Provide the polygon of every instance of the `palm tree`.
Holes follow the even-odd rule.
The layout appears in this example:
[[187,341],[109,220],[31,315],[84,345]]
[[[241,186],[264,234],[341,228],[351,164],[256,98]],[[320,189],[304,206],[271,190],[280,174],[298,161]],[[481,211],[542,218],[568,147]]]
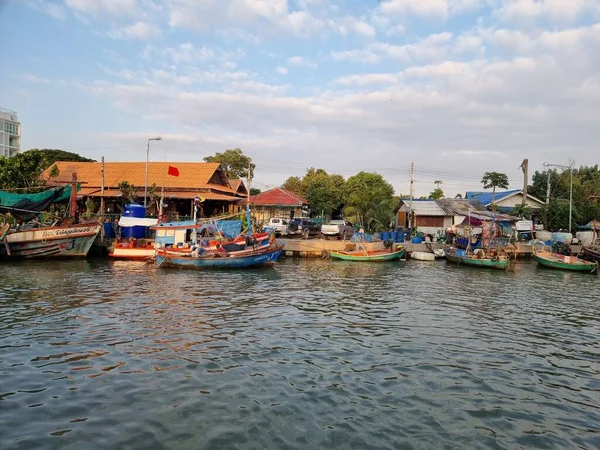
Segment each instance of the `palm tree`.
[[485,172],[481,181],[483,185],[484,189],[492,188],[492,199],[491,203],[494,210],[495,208],[494,202],[495,196],[495,191],[497,187],[504,189],[508,189],[509,183],[507,175],[503,173],[493,172]]

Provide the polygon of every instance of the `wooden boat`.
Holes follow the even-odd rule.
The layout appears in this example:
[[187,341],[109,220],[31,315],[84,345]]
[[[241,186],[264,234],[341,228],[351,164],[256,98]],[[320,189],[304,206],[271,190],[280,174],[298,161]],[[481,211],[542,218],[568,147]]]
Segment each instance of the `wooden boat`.
[[[127,238],[123,239],[117,239],[113,242],[111,250],[109,252],[109,257],[121,259],[142,260],[148,260],[154,257],[155,251],[155,244],[153,239],[141,238]],[[151,227],[157,225],[159,219],[146,218],[126,217],[124,216],[119,219],[118,225],[123,228],[140,227]]]
[[364,250],[342,251],[330,251],[330,258],[338,260],[371,262],[389,261],[399,259],[405,256],[406,248],[402,247],[395,250],[388,249],[382,250]]
[[5,237],[5,245],[0,251],[4,251],[12,258],[35,258],[58,257],[85,257],[93,243],[101,227],[100,223],[96,222],[76,224],[32,228],[8,231]]
[[283,250],[284,246],[273,242],[271,245],[257,249],[247,249],[247,251],[235,254],[221,253],[217,251],[210,251],[200,252],[195,249],[187,253],[175,253],[167,251],[167,249],[158,249],[156,255],[156,264],[159,266],[167,266],[197,269],[212,269],[210,268],[224,269],[228,268],[233,269],[247,268],[274,264],[280,256]]
[[583,259],[594,262],[600,262],[600,249],[592,247],[584,246],[583,246],[581,250],[582,255]]
[[473,253],[469,253],[462,251],[458,251],[454,248],[445,249],[446,259],[450,262],[460,265],[464,265],[473,267],[502,270],[506,270],[509,268],[510,260],[508,256],[502,252],[491,252],[488,256],[482,249],[478,249]]
[[534,255],[538,263],[542,266],[555,269],[584,272],[593,273],[597,273],[599,263],[596,261],[593,262],[584,260],[575,256],[568,256],[556,254],[546,250],[536,250],[534,246]]

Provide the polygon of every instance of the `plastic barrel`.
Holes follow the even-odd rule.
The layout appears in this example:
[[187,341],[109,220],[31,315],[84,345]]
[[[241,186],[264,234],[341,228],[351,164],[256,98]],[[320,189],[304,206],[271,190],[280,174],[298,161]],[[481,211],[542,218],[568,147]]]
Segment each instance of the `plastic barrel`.
[[462,249],[456,249],[455,254],[457,256],[461,256],[461,257],[466,255],[466,250]]
[[104,236],[106,239],[110,239],[115,237],[114,228],[113,230],[112,223],[110,222],[104,222],[103,226],[104,230]]
[[398,242],[398,233],[394,231],[390,232],[390,238],[394,243],[397,242]]
[[[125,238],[144,238],[146,234],[146,227],[140,226],[135,226],[133,227],[123,227],[121,231],[121,236]],[[125,206],[125,210],[122,216],[129,217],[144,218],[146,212],[144,206],[136,203],[132,203]]]

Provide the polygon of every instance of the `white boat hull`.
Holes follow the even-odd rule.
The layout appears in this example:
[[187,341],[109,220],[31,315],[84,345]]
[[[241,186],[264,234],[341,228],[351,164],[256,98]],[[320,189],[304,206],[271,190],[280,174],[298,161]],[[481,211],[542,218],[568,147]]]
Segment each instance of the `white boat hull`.
[[424,261],[434,261],[436,258],[434,254],[432,253],[425,252],[421,252],[417,251],[418,252],[412,252],[410,255],[411,259],[419,260]]
[[99,223],[84,224],[30,229],[8,233],[5,240],[7,248],[3,249],[10,257],[19,258],[76,257],[85,257],[89,251],[101,227]]

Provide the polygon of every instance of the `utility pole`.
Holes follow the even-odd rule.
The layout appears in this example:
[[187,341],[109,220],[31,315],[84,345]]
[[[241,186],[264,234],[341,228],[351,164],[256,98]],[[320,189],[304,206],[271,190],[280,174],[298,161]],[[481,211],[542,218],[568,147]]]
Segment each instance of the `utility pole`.
[[523,171],[524,175],[523,194],[522,202],[522,206],[525,207],[527,198],[528,182],[528,159],[524,159],[520,167]]
[[550,179],[551,171],[548,167],[547,172],[547,186],[546,201],[546,205],[550,204],[549,203],[550,193]]
[[102,156],[101,161],[101,188],[100,213],[103,217],[105,210],[104,196],[105,182],[105,163],[104,156]]
[[410,197],[409,204],[408,225],[409,228],[412,228],[412,223],[413,191],[413,186],[414,182],[413,178],[414,172],[414,163],[411,162],[410,173],[410,178],[409,193]]

